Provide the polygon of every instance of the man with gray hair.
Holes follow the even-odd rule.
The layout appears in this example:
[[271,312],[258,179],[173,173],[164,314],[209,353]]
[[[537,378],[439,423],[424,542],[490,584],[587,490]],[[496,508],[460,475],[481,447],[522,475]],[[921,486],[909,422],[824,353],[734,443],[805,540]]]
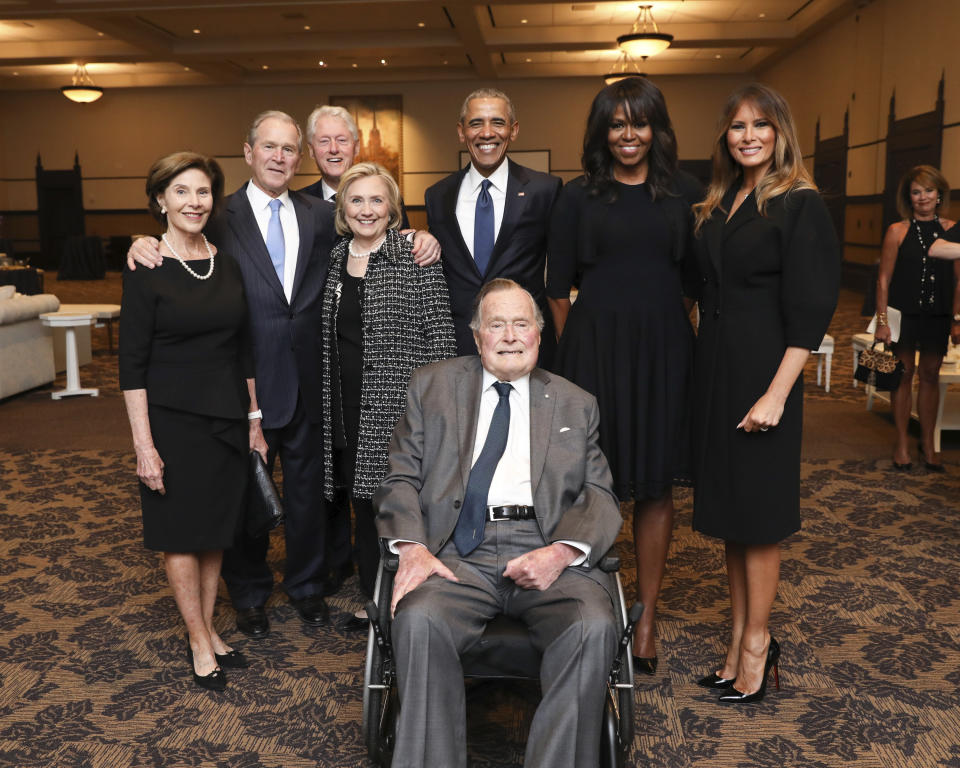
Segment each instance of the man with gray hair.
[[[320,180],[299,190],[334,203],[341,176],[356,162],[359,145],[359,130],[353,117],[348,110],[340,106],[324,105],[315,108],[306,119],[306,137],[309,154],[316,164],[321,176]],[[401,200],[401,229],[409,229],[409,222],[406,211]]]
[[524,167],[507,158],[507,150],[518,134],[519,126],[513,104],[505,93],[492,87],[472,91],[464,100],[457,127],[460,142],[466,145],[471,161],[468,166],[431,186],[424,194],[429,230],[439,241],[443,255],[443,267],[449,290],[458,355],[475,354],[476,349],[469,325],[473,300],[484,283],[499,277],[511,278],[531,293],[547,320],[540,347],[540,366],[550,370],[556,343],[555,330],[548,310],[544,281],[548,231],[552,207],[561,187],[560,178]]

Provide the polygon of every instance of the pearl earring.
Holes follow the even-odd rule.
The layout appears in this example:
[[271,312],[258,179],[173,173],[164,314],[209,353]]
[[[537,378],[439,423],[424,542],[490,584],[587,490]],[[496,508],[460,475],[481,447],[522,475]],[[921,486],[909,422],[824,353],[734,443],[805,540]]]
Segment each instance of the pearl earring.
[[162,215],[166,215],[166,211],[165,207],[161,206],[160,211]]

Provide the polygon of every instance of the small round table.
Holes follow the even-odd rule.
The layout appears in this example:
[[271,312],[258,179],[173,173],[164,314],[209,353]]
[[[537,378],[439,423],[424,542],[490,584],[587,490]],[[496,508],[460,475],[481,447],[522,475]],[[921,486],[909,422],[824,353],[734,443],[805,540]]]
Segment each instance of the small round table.
[[95,314],[66,312],[41,313],[40,317],[42,324],[52,328],[56,327],[63,328],[65,332],[65,344],[67,385],[65,389],[51,393],[51,397],[56,400],[70,396],[83,395],[98,396],[100,391],[96,388],[80,388],[78,357],[75,328],[93,325],[97,319]]

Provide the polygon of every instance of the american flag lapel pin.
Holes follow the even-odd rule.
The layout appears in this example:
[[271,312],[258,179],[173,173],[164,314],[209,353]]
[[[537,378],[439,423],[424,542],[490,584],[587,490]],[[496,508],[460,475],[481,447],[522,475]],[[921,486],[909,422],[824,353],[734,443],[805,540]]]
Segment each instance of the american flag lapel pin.
[[517,193],[518,198],[519,197],[521,197],[525,196],[525,192],[521,191]]

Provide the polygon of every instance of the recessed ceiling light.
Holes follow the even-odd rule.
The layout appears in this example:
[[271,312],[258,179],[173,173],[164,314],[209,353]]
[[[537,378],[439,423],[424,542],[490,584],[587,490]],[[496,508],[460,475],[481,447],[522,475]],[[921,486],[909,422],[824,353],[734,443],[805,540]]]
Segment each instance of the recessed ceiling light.
[[307,31],[311,30],[311,26],[309,25],[304,25],[303,28],[306,32]]
[[715,59],[720,59],[723,57],[719,54],[716,54],[715,57]]
[[522,24],[526,24],[528,23],[528,19],[524,19],[526,18],[522,19],[521,19],[520,23]]
[[15,71],[11,74],[14,76],[19,76],[20,73],[17,71]]
[[269,65],[264,64],[261,68],[264,70],[268,70],[269,69]]
[[358,64],[356,63],[352,63],[352,68],[357,68],[358,66]]
[[192,30],[193,34],[197,34],[197,35],[201,33],[201,31],[199,28],[195,28]]
[[382,59],[384,58],[380,59],[380,63],[385,66],[387,63],[386,59]]
[[417,23],[417,26],[420,28],[424,28],[425,26],[425,22],[421,21]]
[[190,67],[186,67],[186,65],[183,69],[185,70],[183,71],[190,71]]
[[104,35],[104,33],[103,32],[99,32],[96,34],[100,37],[103,37]]
[[531,63],[532,61],[532,59],[528,57],[528,58],[525,59],[526,64],[527,63]]
[[449,64],[448,60],[444,60],[443,63],[444,65],[448,65]]
[[318,61],[318,66],[323,67],[327,66],[326,65],[325,61],[321,60]]
[[766,17],[766,14],[764,13],[759,13],[757,17],[762,19]]

